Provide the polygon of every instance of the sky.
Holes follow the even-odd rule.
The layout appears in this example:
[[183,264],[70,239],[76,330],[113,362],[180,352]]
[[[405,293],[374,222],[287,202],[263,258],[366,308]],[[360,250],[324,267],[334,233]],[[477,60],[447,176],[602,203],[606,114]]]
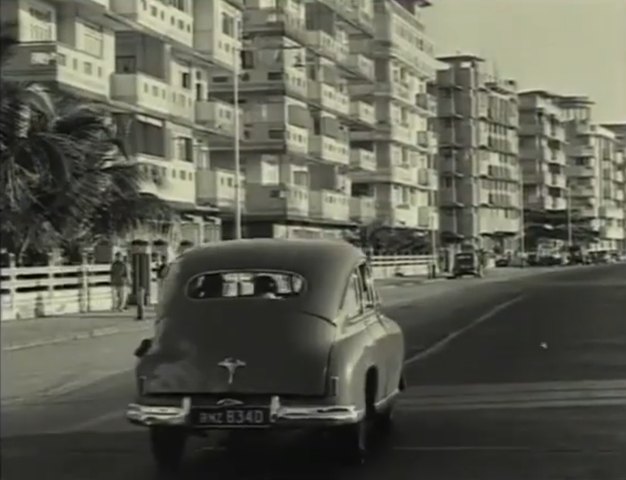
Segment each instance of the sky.
[[593,122],[626,122],[626,0],[432,0],[433,6],[424,9],[422,14],[427,33],[434,41],[437,55],[472,53],[485,58],[491,72],[497,71],[500,76],[514,79],[518,82],[520,90],[541,89],[568,95],[587,95],[595,102],[592,115]]

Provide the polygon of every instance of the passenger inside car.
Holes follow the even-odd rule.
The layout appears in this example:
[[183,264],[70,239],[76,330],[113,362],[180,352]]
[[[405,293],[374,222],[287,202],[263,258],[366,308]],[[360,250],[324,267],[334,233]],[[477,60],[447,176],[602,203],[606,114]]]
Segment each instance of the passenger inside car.
[[254,278],[254,295],[257,297],[273,299],[278,299],[277,292],[278,294],[278,287],[275,279],[268,275],[259,275]]
[[222,297],[223,293],[224,283],[222,275],[206,275],[201,278],[201,282],[198,287],[197,298],[218,298]]

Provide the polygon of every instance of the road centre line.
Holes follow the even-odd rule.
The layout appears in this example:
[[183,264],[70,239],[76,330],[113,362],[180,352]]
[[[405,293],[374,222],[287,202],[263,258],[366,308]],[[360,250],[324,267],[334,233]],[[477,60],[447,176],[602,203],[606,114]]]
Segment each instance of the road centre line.
[[442,350],[455,339],[484,322],[494,317],[504,310],[524,299],[524,295],[520,295],[498,305],[473,321],[464,327],[450,334],[418,354],[412,356],[405,360],[404,365],[409,365],[417,361],[422,360]]

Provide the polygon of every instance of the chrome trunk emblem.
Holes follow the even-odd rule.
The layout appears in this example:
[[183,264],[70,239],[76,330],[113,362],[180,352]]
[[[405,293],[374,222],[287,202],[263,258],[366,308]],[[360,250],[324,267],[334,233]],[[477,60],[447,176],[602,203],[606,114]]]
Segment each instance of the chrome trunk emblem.
[[220,400],[216,402],[216,405],[225,407],[230,406],[243,405],[244,402],[234,399],[229,398],[225,398]]
[[230,357],[225,359],[218,363],[218,366],[222,367],[227,369],[229,375],[228,382],[230,386],[233,382],[235,373],[238,368],[246,366],[246,363],[238,359]]

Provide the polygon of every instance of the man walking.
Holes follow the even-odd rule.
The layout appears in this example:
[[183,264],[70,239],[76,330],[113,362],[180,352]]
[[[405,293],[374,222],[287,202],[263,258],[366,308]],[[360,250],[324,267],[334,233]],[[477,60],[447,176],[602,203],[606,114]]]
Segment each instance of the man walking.
[[114,261],[111,266],[110,275],[110,281],[112,289],[112,302],[114,311],[124,311],[126,306],[126,287],[130,282],[130,273],[127,264],[122,260],[122,256],[120,252],[116,252]]

